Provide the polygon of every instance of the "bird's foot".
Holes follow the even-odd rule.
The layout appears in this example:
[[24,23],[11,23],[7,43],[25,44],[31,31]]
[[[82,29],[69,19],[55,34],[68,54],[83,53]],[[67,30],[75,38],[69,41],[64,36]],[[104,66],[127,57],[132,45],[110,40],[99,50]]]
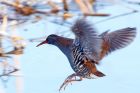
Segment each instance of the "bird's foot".
[[[72,84],[73,81],[81,81],[82,79],[83,78],[79,76],[75,73],[70,75],[65,79],[65,80],[61,86],[60,85],[59,92],[63,87],[65,91],[66,86],[70,83]],[[79,79],[77,78],[75,77],[79,77]]]

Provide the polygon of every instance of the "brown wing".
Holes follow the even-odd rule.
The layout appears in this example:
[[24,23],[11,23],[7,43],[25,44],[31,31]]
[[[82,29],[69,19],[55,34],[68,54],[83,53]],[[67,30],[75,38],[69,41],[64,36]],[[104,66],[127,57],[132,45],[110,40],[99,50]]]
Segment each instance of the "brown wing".
[[125,47],[131,43],[134,39],[136,36],[136,28],[128,28],[130,27],[122,29],[112,32],[108,33],[109,32],[105,32],[100,35],[103,39],[102,48],[101,54],[100,55],[100,59],[101,59],[106,55],[118,49],[124,48]]

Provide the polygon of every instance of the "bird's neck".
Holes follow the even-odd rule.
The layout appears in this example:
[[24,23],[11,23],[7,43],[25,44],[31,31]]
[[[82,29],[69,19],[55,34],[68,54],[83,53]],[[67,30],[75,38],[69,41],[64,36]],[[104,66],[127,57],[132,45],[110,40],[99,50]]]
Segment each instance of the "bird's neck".
[[62,42],[58,42],[53,45],[57,46],[67,57],[70,53],[70,45],[65,45],[60,43]]

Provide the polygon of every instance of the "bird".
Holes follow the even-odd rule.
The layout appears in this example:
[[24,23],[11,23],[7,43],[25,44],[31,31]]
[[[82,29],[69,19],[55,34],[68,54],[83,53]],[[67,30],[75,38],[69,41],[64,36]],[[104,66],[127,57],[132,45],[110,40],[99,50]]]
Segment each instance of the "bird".
[[45,44],[51,44],[57,46],[65,55],[67,57],[72,69],[74,70],[74,73],[68,76],[62,84],[59,89],[60,91],[63,87],[65,89],[68,84],[73,82],[74,81],[81,81],[85,78],[89,79],[93,79],[97,77],[104,77],[105,75],[105,74],[98,70],[96,67],[104,57],[116,50],[123,48],[129,45],[133,41],[136,36],[136,28],[134,27],[128,27],[117,30],[112,32],[106,31],[100,34],[98,32],[96,28],[85,19],[81,18],[83,19],[77,19],[73,25],[72,24],[71,30],[75,37],[74,39],[64,37],[54,34],[49,35],[46,39],[37,45],[37,47],[42,45]]

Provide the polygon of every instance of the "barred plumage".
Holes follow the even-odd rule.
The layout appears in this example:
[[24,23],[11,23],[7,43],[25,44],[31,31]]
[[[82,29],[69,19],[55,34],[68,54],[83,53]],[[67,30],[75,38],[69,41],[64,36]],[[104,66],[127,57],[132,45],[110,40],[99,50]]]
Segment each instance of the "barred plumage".
[[[109,32],[105,32],[100,35],[96,32],[95,28],[91,28],[93,27],[84,19],[80,19],[79,21],[78,19],[72,27],[72,31],[75,35],[75,40],[55,35],[51,35],[47,37],[48,38],[37,46],[44,44],[45,43],[52,44],[58,47],[67,57],[69,61],[71,66],[75,73],[67,77],[63,84],[61,85],[60,89],[64,87],[65,88],[70,82],[75,81],[81,81],[83,77],[84,78],[92,78],[92,75],[99,76],[97,77],[101,77],[105,76],[102,72],[98,71],[95,64],[99,62],[104,56],[118,49],[123,48],[130,44],[134,39],[136,36],[136,28],[127,28],[121,29],[113,32],[107,33]],[[79,78],[79,79],[77,78],[78,76]]]
[[[73,46],[72,47],[72,52],[74,59],[73,57],[74,61],[73,62],[75,66],[74,67],[75,72],[79,74],[79,75],[84,77],[86,73],[88,73],[89,72],[87,68],[86,70],[86,67],[84,66],[84,62],[85,56],[84,55],[83,48],[82,50],[80,46],[75,46],[77,47]],[[84,69],[85,69],[85,70],[84,71]]]

